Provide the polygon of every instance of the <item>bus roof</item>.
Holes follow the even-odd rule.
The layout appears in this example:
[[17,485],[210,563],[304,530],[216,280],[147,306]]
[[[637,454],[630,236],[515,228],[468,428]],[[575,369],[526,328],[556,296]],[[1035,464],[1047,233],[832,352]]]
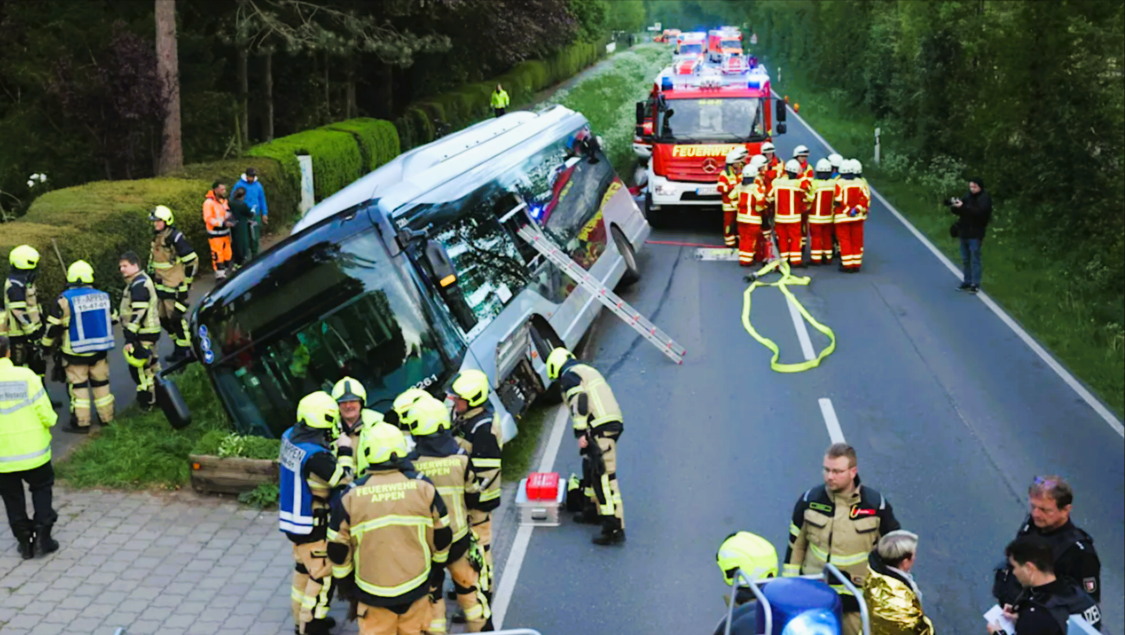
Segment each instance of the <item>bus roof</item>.
[[484,121],[402,154],[314,206],[295,225],[291,233],[295,234],[324,219],[373,199],[384,199],[391,210],[457,178],[500,155],[513,150],[519,152],[526,143],[561,121],[578,114],[564,106],[555,106],[535,112],[520,111]]

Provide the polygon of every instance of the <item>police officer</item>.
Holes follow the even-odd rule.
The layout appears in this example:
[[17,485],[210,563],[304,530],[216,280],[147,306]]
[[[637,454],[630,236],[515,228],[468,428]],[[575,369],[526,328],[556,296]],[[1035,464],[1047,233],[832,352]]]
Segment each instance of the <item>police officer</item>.
[[43,379],[46,372],[46,361],[39,350],[39,340],[42,334],[43,325],[36,293],[36,281],[40,256],[37,250],[28,245],[20,245],[12,250],[9,257],[10,269],[4,291],[4,310],[7,317],[7,335],[10,340],[12,363],[16,366],[28,367]]
[[569,408],[576,438],[581,452],[590,458],[591,476],[590,482],[594,491],[598,512],[602,522],[602,534],[593,538],[594,545],[611,545],[625,542],[623,507],[617,474],[616,448],[623,429],[623,415],[611,389],[599,372],[590,366],[578,362],[568,350],[560,347],[553,350],[547,361],[548,379],[560,381],[560,386]]
[[[365,389],[359,381],[350,377],[344,377],[335,384],[332,391],[332,395],[339,407],[341,419],[340,428],[341,436],[347,436],[351,441],[351,448],[357,448],[361,431],[368,427],[379,425],[390,425],[385,422],[382,414],[366,408],[367,394]],[[354,455],[338,456],[339,461],[354,471],[356,470]]]
[[[481,588],[481,573],[485,568],[484,556],[469,526],[468,511],[478,506],[480,497],[476,479],[471,467],[469,455],[454,439],[451,433],[452,426],[446,405],[434,398],[418,399],[411,409],[412,431],[417,445],[410,457],[416,470],[427,477],[435,486],[449,510],[452,541],[444,565],[452,578],[458,604],[463,612],[470,632],[480,632],[490,624],[491,613],[488,601]],[[444,573],[440,571],[431,575],[431,621],[427,632],[431,635],[443,635],[447,632],[445,599],[441,596]]]
[[191,355],[186,317],[188,310],[189,291],[198,269],[198,256],[184,234],[174,227],[174,215],[168,207],[161,205],[156,207],[150,217],[155,226],[149,268],[158,295],[160,323],[173,340],[174,352],[165,360],[174,363]]
[[[56,423],[57,417],[47,397],[41,379],[30,369],[13,366],[9,338],[0,334],[0,384],[5,387],[0,393],[0,496],[3,500],[10,527],[22,559],[29,559],[35,554],[44,555],[57,550],[59,545],[50,535],[57,516],[52,506],[53,469],[51,463],[51,435],[49,428]],[[30,491],[34,512],[34,521],[27,517],[24,482]]]
[[[1070,579],[1058,578],[1054,569],[1054,555],[1052,545],[1041,536],[1024,535],[1017,538],[1007,546],[1006,553],[1013,575],[1024,588],[1013,604],[1005,604],[1004,609],[1005,616],[1015,623],[1015,635],[1064,635],[1068,632],[1067,623],[1071,615],[1078,615],[1100,631],[1101,621],[1100,611],[1093,598]],[[988,629],[991,634],[1001,631],[997,624],[989,623]]]
[[93,270],[89,263],[80,260],[71,264],[67,271],[67,287],[51,307],[47,320],[48,326],[41,345],[48,350],[54,347],[61,336],[61,350],[70,398],[71,421],[69,431],[87,434],[91,425],[91,391],[93,395],[93,405],[103,426],[114,420],[115,400],[110,388],[107,353],[115,347],[111,310],[112,302],[108,293],[95,289]]
[[[727,585],[734,586],[736,574],[739,570],[751,581],[777,577],[779,570],[779,562],[777,553],[773,545],[763,538],[750,532],[741,531],[729,535],[720,546],[715,558]],[[750,588],[744,585],[746,581],[739,577],[739,585],[733,595],[733,600],[737,605],[734,611],[730,635],[757,635],[757,604]],[[715,635],[725,634],[726,617],[723,617],[715,631]]]
[[[878,491],[860,484],[854,448],[844,443],[835,443],[827,449],[823,464],[824,484],[806,491],[795,504],[790,527],[790,536],[783,569],[783,576],[819,574],[828,562],[832,563],[860,589],[867,573],[868,556],[881,536],[901,528],[890,504]],[[831,584],[841,596],[843,604],[843,635],[856,635],[862,630],[857,599],[841,584]]]
[[[306,396],[298,404],[296,425],[283,433],[279,457],[279,526],[293,544],[293,554],[296,562],[292,585],[292,611],[298,635],[325,635],[336,623],[326,616],[333,591],[331,568],[327,554],[329,503],[334,489],[348,484],[353,478],[353,472],[345,465],[346,457],[353,454],[350,437],[339,435],[340,412],[336,402],[328,393],[317,391]],[[334,441],[337,454],[331,451]]]
[[461,372],[454,380],[448,392],[448,398],[452,401],[459,444],[469,453],[471,466],[479,493],[479,501],[469,512],[469,520],[472,529],[478,536],[490,569],[492,564],[491,549],[492,523],[491,514],[501,503],[502,441],[500,428],[489,400],[490,385],[486,373],[475,369],[468,369]]
[[150,277],[142,271],[140,258],[135,252],[127,251],[119,259],[119,270],[125,281],[125,287],[118,313],[125,340],[123,351],[131,376],[137,387],[137,403],[143,411],[150,411],[156,405],[155,385],[160,366],[156,347],[161,331],[158,304],[158,294]]
[[[415,471],[406,459],[408,452],[404,435],[392,426],[375,426],[362,432],[357,458],[362,475],[333,509],[329,530],[328,556],[332,564],[332,574],[347,586],[354,586],[360,635],[385,635],[418,634],[429,628],[431,615],[430,599],[431,581],[435,572],[440,572],[447,559],[452,536],[450,513],[433,483]],[[356,527],[365,527],[363,533],[353,532]]]
[[[1017,537],[1040,536],[1052,549],[1052,571],[1061,579],[1068,579],[1080,585],[1095,601],[1100,603],[1100,560],[1091,537],[1083,530],[1075,525],[1070,518],[1074,496],[1073,488],[1057,474],[1035,478],[1029,488],[1030,514],[1017,533]],[[1004,565],[998,568],[993,593],[1000,604],[1013,604],[1022,589],[1012,573],[1012,567]]]

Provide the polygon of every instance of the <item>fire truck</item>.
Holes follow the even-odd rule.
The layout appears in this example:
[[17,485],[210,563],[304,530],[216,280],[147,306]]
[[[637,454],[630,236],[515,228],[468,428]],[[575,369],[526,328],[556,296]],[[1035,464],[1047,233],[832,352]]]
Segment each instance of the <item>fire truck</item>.
[[786,132],[784,102],[771,98],[769,77],[764,67],[759,66],[741,73],[725,73],[719,68],[707,67],[696,73],[677,74],[672,66],[658,74],[649,98],[636,104],[635,152],[643,161],[647,159],[645,209],[650,224],[659,224],[670,206],[717,209],[722,205],[717,187],[717,178],[724,167],[726,154],[741,144],[752,154],[757,154],[762,143]]
[[673,65],[678,73],[697,72],[703,64],[705,58],[706,40],[706,34],[701,32],[690,32],[681,34],[678,39],[673,59]]
[[743,54],[742,45],[742,36],[740,31],[732,27],[725,27],[718,30],[713,30],[708,33],[708,60],[715,62],[721,62],[725,56],[735,55],[740,56]]

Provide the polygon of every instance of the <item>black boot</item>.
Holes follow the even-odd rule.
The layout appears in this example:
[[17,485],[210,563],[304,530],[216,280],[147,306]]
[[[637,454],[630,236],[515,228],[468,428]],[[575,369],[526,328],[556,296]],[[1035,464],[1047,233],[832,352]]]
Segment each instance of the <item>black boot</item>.
[[34,533],[31,521],[24,521],[18,526],[12,526],[13,535],[17,542],[18,552],[23,559],[31,559],[34,555],[33,551]]
[[602,520],[596,507],[592,505],[590,505],[574,515],[574,522],[581,524],[588,524],[592,525],[601,524]]
[[625,542],[625,533],[616,518],[604,521],[601,535],[594,537],[592,541],[595,544],[601,546],[620,544]]
[[51,537],[52,525],[37,524],[34,541],[34,550],[36,555],[43,556],[54,552],[59,549],[59,543]]

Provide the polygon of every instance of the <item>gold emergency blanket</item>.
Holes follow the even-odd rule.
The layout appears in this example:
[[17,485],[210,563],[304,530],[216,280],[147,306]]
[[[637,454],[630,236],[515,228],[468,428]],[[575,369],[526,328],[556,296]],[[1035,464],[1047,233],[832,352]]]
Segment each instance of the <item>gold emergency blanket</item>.
[[924,616],[920,602],[911,588],[898,579],[871,571],[866,579],[863,592],[870,616],[871,624],[871,635],[934,635],[934,628],[930,619]]

